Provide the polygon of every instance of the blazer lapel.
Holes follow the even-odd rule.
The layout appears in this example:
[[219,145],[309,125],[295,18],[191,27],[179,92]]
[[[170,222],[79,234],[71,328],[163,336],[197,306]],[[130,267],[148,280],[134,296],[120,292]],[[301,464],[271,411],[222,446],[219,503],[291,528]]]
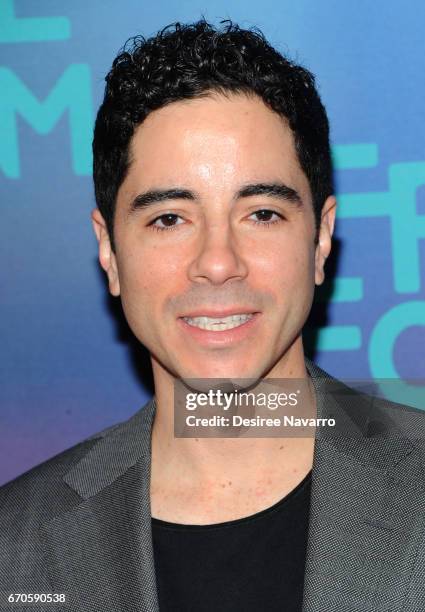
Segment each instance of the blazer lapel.
[[[340,435],[324,435],[316,439],[313,466],[310,517],[304,589],[303,612],[369,612],[395,610],[420,610],[416,606],[412,608],[404,607],[419,548],[424,555],[424,524],[425,502],[423,469],[420,456],[408,439],[392,425],[388,428],[389,416],[374,408],[373,403],[351,398],[325,393],[328,384],[337,382],[309,361],[307,365],[316,389],[318,418],[333,416],[343,424]],[[381,433],[374,436],[373,431]]]
[[82,497],[82,502],[51,520],[40,529],[40,536],[43,542],[51,580],[55,592],[66,593],[70,610],[98,612],[158,612],[158,606],[151,529],[150,492],[150,443],[155,404],[153,399],[127,422],[115,428],[101,439],[65,477],[66,483]]

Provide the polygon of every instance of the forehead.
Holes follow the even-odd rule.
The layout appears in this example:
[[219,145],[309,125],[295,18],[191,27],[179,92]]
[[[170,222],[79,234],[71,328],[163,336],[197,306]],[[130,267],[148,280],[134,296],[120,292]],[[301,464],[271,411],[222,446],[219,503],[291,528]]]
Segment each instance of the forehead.
[[236,181],[266,180],[280,178],[293,185],[308,198],[309,192],[308,182],[301,168],[296,154],[293,134],[285,119],[267,107],[257,95],[233,94],[225,95],[213,93],[205,97],[171,103],[149,114],[143,123],[137,127],[130,144],[130,168],[125,182],[128,188],[138,188],[141,181],[150,185],[169,184],[196,181],[201,189],[233,187]]

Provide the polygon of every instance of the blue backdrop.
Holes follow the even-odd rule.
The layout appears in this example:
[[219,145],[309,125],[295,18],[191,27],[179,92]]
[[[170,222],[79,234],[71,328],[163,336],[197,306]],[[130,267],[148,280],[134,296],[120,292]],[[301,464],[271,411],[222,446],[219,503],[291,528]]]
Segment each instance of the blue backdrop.
[[137,347],[119,316],[119,303],[109,298],[97,261],[96,243],[89,216],[94,203],[91,175],[91,144],[93,120],[103,93],[104,76],[117,52],[128,37],[140,33],[149,36],[172,21],[195,21],[203,15],[214,24],[229,17],[244,27],[258,26],[273,45],[314,72],[330,117],[339,206],[334,253],[328,265],[334,281],[319,292],[309,329],[315,337],[315,361],[335,376],[368,379],[401,378],[405,402],[415,405],[414,384],[409,380],[424,377],[425,355],[425,104],[425,3],[419,0],[407,4],[376,1],[296,0],[231,1],[163,0],[155,4],[144,0],[76,0],[59,3],[55,0],[0,0],[0,190],[2,219],[0,240],[2,349],[0,387],[0,484],[92,433],[133,414],[152,395],[146,355]]

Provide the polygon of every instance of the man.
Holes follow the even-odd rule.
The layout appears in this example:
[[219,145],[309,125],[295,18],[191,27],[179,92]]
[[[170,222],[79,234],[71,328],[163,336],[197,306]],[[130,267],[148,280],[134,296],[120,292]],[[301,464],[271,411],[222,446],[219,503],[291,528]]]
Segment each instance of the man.
[[[70,610],[105,611],[211,610],[230,611],[272,610],[339,611],[425,610],[425,569],[422,413],[359,394],[351,394],[304,356],[302,331],[313,301],[314,287],[324,281],[324,264],[330,252],[336,206],[333,188],[327,117],[309,72],[285,59],[258,32],[242,30],[231,23],[220,31],[203,21],[189,25],[177,24],[146,41],[139,38],[116,58],[107,79],[105,98],[97,116],[94,139],[94,177],[97,208],[92,214],[101,265],[106,273],[111,294],[120,297],[130,329],[150,353],[155,387],[155,397],[129,420],[93,436],[5,486],[0,493],[1,515],[0,584],[6,608],[6,593],[63,593]],[[216,437],[174,437],[174,393],[176,380],[207,379],[311,379],[316,416],[338,419],[344,436]],[[342,396],[324,391],[325,382],[342,389]],[[59,602],[44,607],[61,610]]]

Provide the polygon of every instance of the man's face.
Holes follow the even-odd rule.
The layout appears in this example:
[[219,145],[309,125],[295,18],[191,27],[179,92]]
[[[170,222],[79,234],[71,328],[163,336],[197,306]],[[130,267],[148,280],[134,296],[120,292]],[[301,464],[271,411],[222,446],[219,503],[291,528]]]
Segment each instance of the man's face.
[[[121,296],[124,312],[132,331],[152,356],[154,372],[161,369],[181,378],[241,377],[255,378],[280,374],[281,366],[303,353],[300,333],[311,307],[315,283],[323,282],[323,263],[329,252],[334,212],[333,197],[326,202],[324,221],[318,246],[314,244],[315,227],[310,188],[296,156],[292,132],[281,117],[267,108],[260,98],[235,95],[227,98],[217,94],[211,97],[173,103],[151,113],[136,130],[131,143],[131,167],[118,193],[114,226],[116,253],[111,253],[105,229],[96,231],[101,240],[100,259],[108,274],[111,294]],[[158,191],[175,191],[160,201],[151,196],[134,200],[143,193]],[[248,317],[230,320],[224,317],[241,313]]]

